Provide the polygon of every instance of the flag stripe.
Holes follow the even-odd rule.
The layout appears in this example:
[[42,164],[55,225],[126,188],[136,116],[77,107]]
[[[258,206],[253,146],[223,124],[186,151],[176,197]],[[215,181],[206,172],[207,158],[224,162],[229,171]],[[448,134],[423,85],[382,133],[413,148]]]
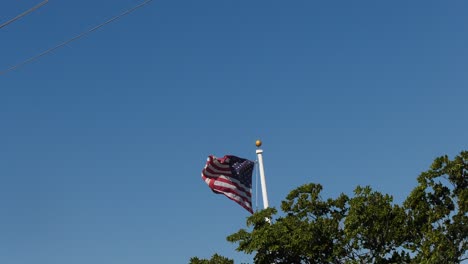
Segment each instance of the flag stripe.
[[220,182],[228,184],[234,188],[239,190],[241,192],[250,194],[250,189],[243,185],[235,179],[228,177],[221,176],[217,178],[217,182]]
[[205,170],[205,174],[202,174],[202,177],[205,181],[205,178],[216,178],[215,181],[217,181],[227,183],[231,185],[245,193],[250,193],[250,188],[249,188],[241,183],[241,182],[232,177],[229,177],[225,175],[219,175],[208,173]]
[[238,203],[244,208],[248,211],[252,213],[253,213],[252,207],[251,206],[251,202],[240,201],[238,197],[238,196],[233,195],[229,193],[225,193],[224,195],[230,199]]
[[247,198],[245,199],[249,199],[251,198],[251,194],[247,192],[241,190],[234,185],[227,182],[223,182],[223,181],[218,180],[214,182],[214,186],[216,186],[218,190],[229,191],[230,191],[239,195],[240,196]]
[[[250,200],[252,195],[249,189],[248,190],[244,190],[240,188],[239,189],[237,185],[230,183],[229,180],[220,178],[216,179],[208,178],[205,177],[204,179],[206,183],[211,187],[209,188],[215,189],[222,192],[227,191],[238,193],[239,195],[244,197]],[[222,187],[226,188],[227,189],[222,189]]]
[[217,177],[219,175],[226,175],[230,176],[232,175],[231,171],[226,171],[218,170],[210,166],[204,169],[205,174],[215,175],[210,177]]
[[[209,164],[217,167],[221,169],[229,170],[230,172],[230,168],[229,164],[224,164],[220,162],[220,161],[216,159],[212,159],[212,163]],[[225,159],[225,162],[229,162],[229,159]]]

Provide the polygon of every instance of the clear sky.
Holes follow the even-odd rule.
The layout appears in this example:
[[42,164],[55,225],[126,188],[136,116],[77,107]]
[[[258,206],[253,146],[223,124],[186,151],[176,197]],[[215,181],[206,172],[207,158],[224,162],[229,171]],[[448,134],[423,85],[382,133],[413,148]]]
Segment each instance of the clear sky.
[[[191,256],[209,257],[215,252],[249,263],[252,258],[235,252],[235,246],[226,242],[225,237],[243,227],[249,212],[223,196],[213,194],[199,176],[208,155],[232,154],[255,160],[255,139],[262,138],[270,205],[277,207],[290,190],[305,183],[315,182],[324,185],[324,199],[344,192],[350,194],[356,185],[370,185],[381,192],[393,194],[396,202],[401,202],[415,185],[417,175],[428,168],[434,157],[445,154],[452,157],[467,148],[468,114],[468,22],[466,1],[176,1],[156,1],[84,38],[17,70],[0,76],[0,263],[17,264],[124,264],[187,263]],[[80,33],[139,3],[134,0],[82,1],[51,1],[40,9],[0,30],[0,71]],[[41,1],[41,0],[0,2],[0,24]]]

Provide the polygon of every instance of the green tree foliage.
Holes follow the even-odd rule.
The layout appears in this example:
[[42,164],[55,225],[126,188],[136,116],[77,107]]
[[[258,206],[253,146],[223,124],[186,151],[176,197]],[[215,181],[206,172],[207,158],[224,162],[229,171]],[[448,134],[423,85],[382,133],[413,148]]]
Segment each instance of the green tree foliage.
[[436,159],[429,170],[421,174],[418,178],[418,185],[412,192],[404,204],[408,214],[408,230],[411,236],[405,246],[417,255],[414,257],[415,263],[459,263],[463,260],[468,259],[467,253],[468,247],[468,152],[463,152],[452,161],[447,156],[443,156]]
[[[319,264],[338,263],[368,263],[383,264],[387,263],[442,264],[460,263],[468,258],[468,152],[464,151],[452,160],[445,156],[436,159],[429,170],[418,176],[418,183],[402,205],[394,204],[392,196],[377,192],[368,187],[357,187],[352,197],[342,194],[334,199],[321,199],[322,186],[318,184],[306,184],[292,191],[280,205],[283,213],[279,214],[275,208],[269,208],[256,213],[247,219],[247,229],[242,229],[227,237],[228,241],[239,244],[237,250],[254,255],[254,262],[259,264],[282,263],[315,263]],[[217,262],[192,262],[196,263],[219,263]]]
[[196,257],[191,258],[189,264],[234,264],[234,261],[225,257],[221,256],[217,254],[214,254],[209,260],[207,259],[200,259]]

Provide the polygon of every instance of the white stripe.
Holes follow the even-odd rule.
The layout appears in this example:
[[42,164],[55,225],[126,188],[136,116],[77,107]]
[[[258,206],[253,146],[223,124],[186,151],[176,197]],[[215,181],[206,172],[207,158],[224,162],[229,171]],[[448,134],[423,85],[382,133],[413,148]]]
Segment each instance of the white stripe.
[[213,179],[207,178],[206,177],[205,181],[209,187],[210,184],[210,181]]
[[243,197],[250,200],[251,199],[247,194],[246,192],[242,191],[235,186],[231,184],[219,181],[215,181],[214,184],[214,186],[218,186],[227,188],[233,190],[238,194]]
[[251,189],[251,188],[246,186],[238,180],[232,177],[224,175],[220,175],[219,177],[235,183],[243,188],[247,190]]
[[225,195],[235,200],[240,203],[245,205],[248,208],[252,209],[252,208],[249,203],[250,202],[245,201],[238,196],[235,195],[231,193],[222,193]]
[[[241,185],[245,190],[248,190],[248,192],[243,191],[236,186],[232,184],[223,182],[218,180],[206,177],[204,181],[209,187],[212,181],[213,183],[213,185],[216,186],[225,187],[233,190],[240,194],[240,196],[244,197],[249,200],[251,200],[251,197],[248,196],[248,193],[252,194],[251,193],[251,189],[244,187]],[[228,180],[230,180],[229,179],[225,177],[221,177]],[[224,193],[225,192],[220,190],[220,192]],[[203,178],[203,173],[202,176]]]

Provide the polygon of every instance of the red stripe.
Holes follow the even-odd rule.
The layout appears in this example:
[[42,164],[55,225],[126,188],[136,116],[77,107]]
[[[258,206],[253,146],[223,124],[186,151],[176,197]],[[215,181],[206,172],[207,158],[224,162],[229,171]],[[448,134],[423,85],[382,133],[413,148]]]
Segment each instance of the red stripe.
[[254,213],[252,207],[251,208],[251,203],[249,202],[250,207],[247,207],[245,204],[241,203],[240,203],[234,199],[228,196],[226,196],[226,197],[235,202],[244,208],[252,214]]
[[215,156],[211,155],[208,158],[207,164],[208,163],[213,163],[215,160],[222,164],[224,164],[227,159],[227,156],[225,156],[222,158],[216,158]]
[[220,163],[224,163],[229,161],[229,157],[230,159],[231,155],[225,155],[224,157],[220,158],[216,158],[215,156],[211,155],[209,156],[210,160],[215,160],[215,159],[219,161]]
[[[228,180],[232,177],[227,177],[228,179],[226,179],[218,177],[211,177],[203,173],[202,176],[203,180],[207,180],[205,179],[208,178],[212,180],[223,182],[231,185],[235,188],[240,190],[246,193],[250,193],[250,188],[249,188],[245,186],[240,186],[240,185],[236,183],[231,180]],[[212,186],[209,187],[212,188]]]
[[[215,182],[219,180],[206,177],[202,175],[203,180],[209,179],[209,183],[207,183],[208,185],[214,192],[225,195],[228,198],[232,200],[237,203],[250,212],[253,213],[251,201],[251,192],[245,192],[249,198],[247,198],[235,191],[235,189],[219,186],[215,186]],[[225,194],[225,193],[229,193],[233,194],[237,197],[238,197],[243,201],[248,203],[250,207],[250,208],[244,204],[226,195]],[[228,183],[232,184],[229,182],[228,182]]]
[[240,186],[237,184],[227,179],[220,178],[216,178],[216,181],[227,183],[234,186],[235,188],[240,190],[246,193],[250,193],[250,189],[246,187]]
[[217,162],[223,165],[229,165],[229,163],[230,159],[227,157],[226,156],[222,158],[218,158],[213,156],[209,156],[208,161],[209,162]]
[[251,201],[251,195],[247,197],[246,197],[238,192],[234,189],[226,187],[220,186],[214,186],[213,190],[214,190],[225,193],[231,193],[237,196],[243,200],[250,203]]
[[210,163],[206,165],[205,168],[209,168],[220,171],[225,172],[229,172],[231,171],[230,167],[226,168],[221,167],[216,165],[212,163]]
[[231,189],[222,187],[218,187],[212,190],[219,192],[223,194],[227,197],[234,201],[242,206],[247,209],[248,208],[245,204],[238,201],[226,195],[225,194],[225,193],[229,193],[233,194],[238,198],[244,202],[246,202],[251,208],[251,199],[248,199],[238,194]]
[[222,175],[228,176],[232,175],[231,171],[230,170],[224,171],[223,170],[222,174],[219,172],[214,171],[211,167],[207,167],[202,171],[207,171],[212,174],[219,175],[219,176]]
[[217,178],[222,176],[226,176],[230,177],[233,175],[226,175],[217,173],[213,173],[207,170],[203,170],[202,173],[204,175],[207,177],[212,178]]

